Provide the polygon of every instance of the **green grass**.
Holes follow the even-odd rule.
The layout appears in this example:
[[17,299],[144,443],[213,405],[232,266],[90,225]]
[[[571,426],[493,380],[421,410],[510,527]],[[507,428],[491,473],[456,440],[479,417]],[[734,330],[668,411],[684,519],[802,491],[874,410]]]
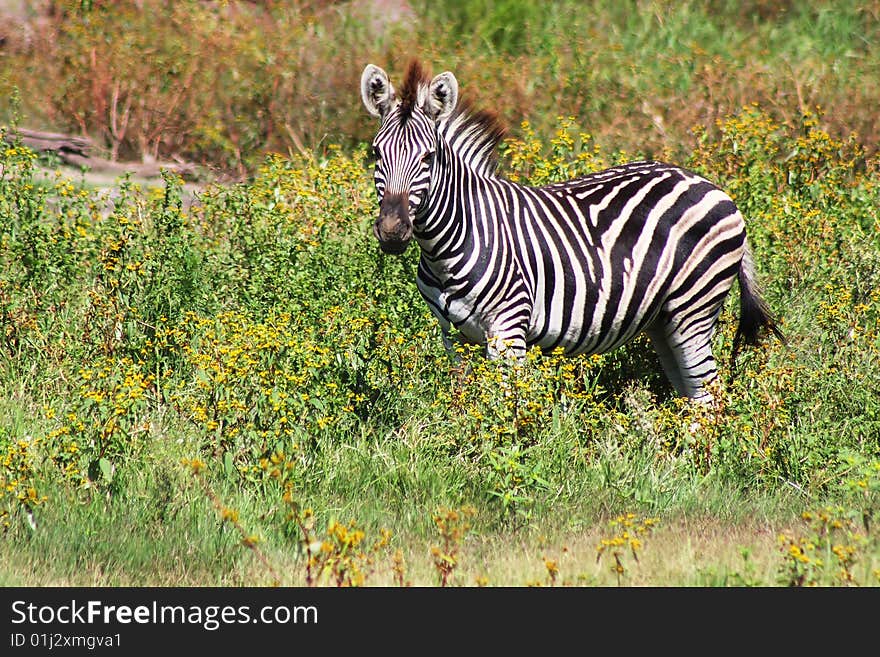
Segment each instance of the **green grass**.
[[[769,343],[742,355],[735,382],[724,386],[722,407],[710,413],[673,399],[644,341],[598,358],[534,358],[517,374],[518,398],[505,395],[498,383],[504,366],[465,351],[466,368],[454,365],[442,351],[437,328],[414,289],[414,252],[398,259],[380,255],[368,231],[375,204],[362,152],[291,160],[269,158],[253,183],[211,188],[185,211],[180,181],[169,175],[157,188],[143,189],[124,180],[114,196],[59,181],[35,186],[33,156],[21,148],[6,149],[4,162],[3,399],[4,582],[10,584],[377,585],[441,583],[440,563],[452,564],[444,584],[634,584],[675,585],[876,584],[878,461],[878,250],[865,209],[877,201],[876,169],[854,142],[837,141],[817,128],[809,116],[797,131],[780,126],[753,108],[726,120],[718,143],[706,136],[688,164],[729,185],[751,216],[750,231],[772,306],[779,309],[790,344]],[[610,160],[594,150],[585,160],[557,145],[549,160],[527,142],[513,141],[507,147],[510,176],[573,174]],[[614,536],[607,523],[623,513],[659,522],[649,538],[613,559],[598,546]],[[730,346],[735,319],[725,311],[716,342],[722,358]],[[438,518],[470,508],[466,528],[439,531]],[[831,514],[835,527],[812,527],[803,514]],[[799,156],[779,159],[797,143]]]

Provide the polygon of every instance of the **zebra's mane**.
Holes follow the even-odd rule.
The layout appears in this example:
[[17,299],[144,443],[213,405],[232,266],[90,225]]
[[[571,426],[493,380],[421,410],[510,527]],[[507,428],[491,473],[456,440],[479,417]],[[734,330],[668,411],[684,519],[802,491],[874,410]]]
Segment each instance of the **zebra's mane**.
[[460,99],[456,108],[442,132],[453,151],[463,154],[467,153],[466,161],[471,168],[478,172],[489,175],[494,174],[498,164],[498,147],[507,134],[507,129],[495,112],[484,110],[474,110],[471,99]]
[[410,117],[419,100],[420,93],[420,89],[428,87],[431,79],[429,74],[423,67],[419,61],[414,59],[409,64],[405,73],[404,78],[399,97],[400,101],[400,117],[402,122],[406,122]]
[[[507,130],[497,114],[486,110],[475,110],[473,101],[468,98],[460,98],[456,107],[441,129],[441,134],[455,151],[463,154],[467,152],[467,161],[475,170],[489,174],[494,173],[498,163],[498,147],[507,134]],[[426,96],[426,91],[431,82],[431,75],[418,60],[413,59],[408,65],[399,94],[400,106],[400,118],[404,122],[410,118],[414,109]]]

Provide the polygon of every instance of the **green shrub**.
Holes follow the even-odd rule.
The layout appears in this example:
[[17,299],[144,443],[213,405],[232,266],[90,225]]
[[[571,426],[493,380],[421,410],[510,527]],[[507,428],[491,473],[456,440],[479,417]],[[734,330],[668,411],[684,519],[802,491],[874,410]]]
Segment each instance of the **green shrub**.
[[[60,178],[37,181],[33,154],[14,144],[2,150],[0,253],[3,398],[13,420],[0,429],[0,515],[11,543],[69,504],[107,505],[109,519],[131,500],[169,498],[168,488],[184,474],[180,459],[201,463],[199,477],[220,503],[221,518],[179,520],[217,534],[216,550],[225,563],[242,543],[277,582],[279,555],[313,565],[312,582],[358,584],[375,575],[377,551],[395,548],[385,536],[366,549],[362,538],[394,522],[394,535],[428,535],[449,508],[469,508],[468,529],[437,525],[444,539],[432,563],[441,583],[449,583],[467,554],[465,533],[522,532],[549,522],[575,527],[630,510],[652,516],[694,511],[735,518],[752,498],[781,501],[798,517],[808,499],[828,499],[853,525],[863,516],[876,526],[880,412],[880,245],[872,208],[880,201],[876,163],[852,140],[835,140],[807,115],[799,126],[782,125],[752,105],[720,122],[718,141],[705,133],[688,164],[731,190],[744,207],[765,294],[789,337],[788,346],[772,341],[743,353],[735,370],[722,370],[716,409],[695,408],[672,396],[643,340],[606,355],[571,359],[531,352],[521,365],[493,362],[463,347],[458,364],[443,352],[438,327],[415,288],[416,249],[396,258],[381,254],[369,230],[377,207],[363,148],[265,159],[250,182],[210,186],[196,198],[188,198],[177,177],[166,174],[154,189],[122,179],[110,195]],[[511,176],[526,182],[550,181],[593,170],[625,155],[607,155],[566,118],[546,141],[529,131],[505,144],[504,164]],[[813,559],[801,536],[788,532],[778,575],[786,583],[869,583],[876,529],[827,543],[848,575],[843,579],[805,568],[799,554]],[[730,299],[714,345],[722,361],[732,346],[736,304]],[[302,544],[305,534],[328,542],[324,553]],[[166,536],[194,531],[170,520]],[[391,564],[396,581],[404,581],[401,557]]]

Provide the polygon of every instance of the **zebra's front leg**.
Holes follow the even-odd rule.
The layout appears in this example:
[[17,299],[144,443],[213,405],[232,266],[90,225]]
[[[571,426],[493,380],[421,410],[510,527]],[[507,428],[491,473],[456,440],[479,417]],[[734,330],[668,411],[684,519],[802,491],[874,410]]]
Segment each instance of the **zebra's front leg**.
[[[526,362],[526,344],[524,332],[518,331],[495,331],[491,330],[486,332],[486,354],[489,359],[503,361],[499,372],[498,389],[500,393],[497,403],[504,405],[508,411],[512,411],[514,419],[519,416],[520,396],[520,386],[516,384],[522,375],[521,366]],[[513,431],[517,434],[517,421],[513,420]]]
[[450,334],[450,328],[448,324],[445,326],[441,325],[441,335],[444,348],[447,354],[452,361],[458,365],[461,361],[461,355],[455,346],[455,342]]
[[519,329],[498,330],[494,329],[489,329],[486,333],[486,351],[488,358],[492,360],[503,359],[518,363],[524,361],[526,354],[526,344],[524,332]]

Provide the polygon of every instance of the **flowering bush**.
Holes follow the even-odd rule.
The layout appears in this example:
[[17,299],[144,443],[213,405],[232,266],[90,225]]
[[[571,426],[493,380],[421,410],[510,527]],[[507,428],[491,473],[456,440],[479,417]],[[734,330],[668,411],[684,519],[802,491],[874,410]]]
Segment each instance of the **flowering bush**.
[[[821,130],[811,114],[794,126],[778,124],[753,105],[719,123],[719,140],[704,134],[688,165],[728,188],[743,208],[766,295],[790,339],[788,347],[772,341],[743,353],[735,370],[722,366],[715,409],[695,408],[671,396],[649,347],[640,340],[608,354],[570,359],[532,351],[517,365],[489,360],[462,346],[457,363],[442,350],[438,327],[415,289],[416,249],[397,257],[382,256],[369,231],[376,205],[364,149],[266,159],[251,182],[210,186],[194,198],[168,173],[157,187],[145,189],[124,178],[112,194],[35,174],[33,154],[19,145],[5,146],[0,155],[0,348],[4,408],[13,420],[0,427],[0,518],[9,538],[76,500],[128,500],[155,496],[173,511],[181,457],[200,464],[198,473],[237,539],[267,564],[284,552],[300,560],[312,583],[362,584],[376,575],[381,553],[400,547],[380,529],[404,517],[408,532],[429,535],[435,522],[445,542],[433,553],[435,573],[447,584],[468,556],[465,537],[498,525],[514,530],[555,517],[617,516],[621,506],[656,515],[695,483],[772,496],[784,489],[837,499],[849,514],[876,515],[878,489],[872,464],[880,460],[880,257],[877,168],[853,140],[837,140]],[[625,157],[605,154],[566,117],[546,145],[529,129],[504,145],[502,169],[520,181],[538,184],[589,172]],[[787,584],[831,581],[803,561],[819,559],[801,537],[787,535],[782,556]],[[846,584],[870,581],[854,565],[876,546],[876,528],[831,546]],[[721,317],[715,353],[729,353],[736,321],[734,298]],[[614,556],[617,576],[626,572],[626,555],[642,548],[622,538],[599,551]],[[439,508],[468,508],[467,527],[457,525]],[[404,582],[403,557],[394,551],[394,581]],[[381,538],[369,547],[365,537],[378,531]]]

